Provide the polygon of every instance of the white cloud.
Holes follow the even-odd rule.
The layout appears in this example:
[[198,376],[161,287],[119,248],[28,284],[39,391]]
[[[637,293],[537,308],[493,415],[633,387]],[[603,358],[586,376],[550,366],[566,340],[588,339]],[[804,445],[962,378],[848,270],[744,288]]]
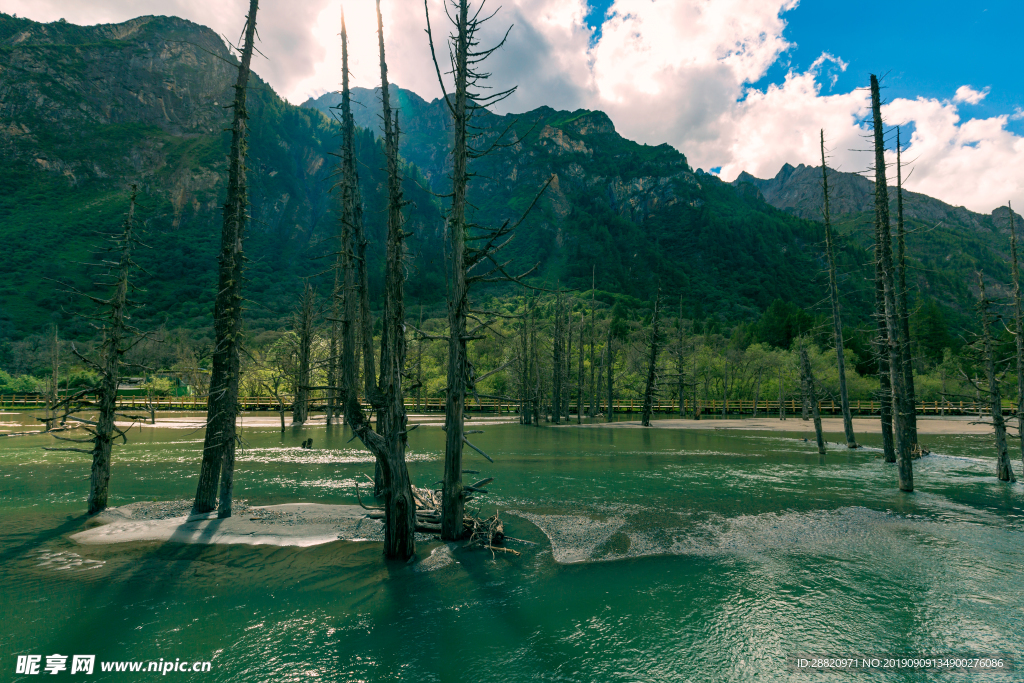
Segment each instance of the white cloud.
[[[0,11],[17,14],[37,21],[50,22],[64,17],[69,22],[85,25],[122,22],[142,15],[170,15],[182,17],[211,28],[230,42],[237,42],[244,26],[249,4],[247,0],[0,0]],[[310,31],[322,7],[328,4],[327,0],[320,2],[263,2],[259,10],[257,23],[261,41],[258,47],[267,58],[255,57],[253,63],[254,70],[279,91],[288,92],[288,85],[312,72],[313,64],[322,59],[324,47],[311,39]]]
[[978,91],[967,85],[963,85],[957,89],[953,98],[953,102],[959,103],[976,104],[980,103],[987,95],[989,91],[987,87],[982,91]]
[[961,121],[955,104],[934,99],[919,98],[915,100],[896,99],[887,106],[882,114],[889,124],[913,121],[915,127],[903,159],[914,159],[914,171],[907,188],[939,198],[953,205],[963,205],[975,211],[988,212],[999,206],[1005,206],[1008,199],[1019,201],[1024,194],[1024,139],[1005,129],[1010,116],[1005,115],[984,119]]

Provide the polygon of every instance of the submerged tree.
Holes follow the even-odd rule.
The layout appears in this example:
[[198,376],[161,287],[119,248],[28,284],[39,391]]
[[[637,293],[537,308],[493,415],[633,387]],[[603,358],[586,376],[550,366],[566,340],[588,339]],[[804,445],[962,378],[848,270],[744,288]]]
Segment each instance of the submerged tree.
[[293,325],[296,338],[296,370],[294,379],[295,391],[292,414],[293,424],[303,424],[308,418],[310,398],[311,360],[311,353],[318,314],[316,291],[307,281],[303,288],[303,295],[294,313]]
[[825,454],[825,448],[818,402],[820,398],[809,358],[806,340],[802,340],[799,346],[801,377],[801,385],[805,386],[811,408],[816,438],[818,454]]
[[657,362],[661,341],[662,343],[659,316],[660,293],[656,298],[650,331],[649,350],[649,355],[642,413],[642,426],[650,427],[650,420],[653,407],[654,396],[657,390],[656,386],[657,378]]
[[565,354],[564,347],[564,328],[562,314],[562,295],[559,287],[555,302],[554,325],[554,333],[552,343],[552,419],[555,424],[559,424],[561,420],[563,392],[563,358]]
[[234,86],[232,136],[229,161],[227,198],[223,211],[218,287],[214,313],[215,340],[202,465],[192,513],[204,513],[217,509],[217,488],[220,481],[219,517],[231,517],[238,403],[239,369],[239,349],[242,339],[242,324],[243,244],[248,207],[246,180],[246,167],[248,120],[246,101],[251,59],[254,46],[258,0],[250,0],[236,82]]
[[839,380],[839,389],[845,436],[848,448],[857,448],[852,422],[852,416],[847,388],[844,351],[844,339],[836,271],[835,254],[830,215],[830,196],[824,144],[823,128],[820,132],[820,142],[822,162],[822,183],[824,198],[823,212],[825,227],[826,248],[829,271],[829,289],[833,318],[833,336],[836,349]]
[[[436,56],[426,0],[427,34],[437,78],[452,120],[453,135],[451,204],[446,217],[448,248],[448,356],[445,429],[446,433],[445,465],[443,479],[441,536],[446,540],[455,540],[463,535],[465,491],[462,482],[462,457],[465,442],[464,411],[467,388],[471,381],[467,356],[467,343],[490,325],[489,321],[482,319],[472,331],[467,325],[471,315],[469,293],[471,284],[501,281],[519,282],[534,269],[517,276],[510,275],[506,269],[508,262],[499,262],[494,256],[514,238],[513,232],[522,222],[551,180],[543,186],[537,196],[517,222],[506,221],[497,229],[488,229],[470,222],[467,217],[470,160],[484,156],[501,143],[493,141],[487,149],[475,149],[470,144],[472,121],[478,113],[515,93],[515,87],[486,95],[488,74],[480,70],[480,65],[506,41],[504,37],[494,48],[479,49],[478,32],[488,17],[481,17],[482,4],[470,14],[469,0],[453,0],[448,15],[454,28],[447,42],[455,92],[448,94]],[[487,270],[479,274],[470,273],[482,264]]]
[[[891,242],[891,235],[885,167],[883,123],[881,117],[878,79],[873,73],[870,77],[872,103],[875,162],[875,198],[876,254],[879,260],[878,271],[882,279],[883,316],[886,334],[883,354],[887,356],[889,374],[892,393],[893,421],[899,489],[905,492],[913,492],[913,482],[911,442],[908,426],[908,409],[899,343],[900,337]],[[876,283],[876,296],[879,287]]]
[[388,171],[388,232],[387,236],[384,313],[382,324],[382,347],[379,382],[373,391],[366,391],[378,413],[378,432],[372,429],[358,399],[355,330],[354,322],[360,311],[369,311],[368,289],[356,262],[362,258],[357,240],[361,238],[361,210],[357,209],[358,187],[354,150],[354,122],[351,114],[348,69],[347,32],[342,14],[342,45],[344,149],[342,155],[342,220],[347,229],[343,229],[343,257],[345,268],[345,306],[342,321],[342,390],[345,418],[355,434],[374,455],[382,483],[385,517],[384,555],[390,559],[409,559],[415,552],[415,505],[405,459],[406,417],[402,379],[406,352],[404,309],[404,228],[401,178],[398,163],[398,119],[390,105],[382,21],[378,0],[376,4],[382,84],[382,103]]
[[[72,447],[47,449],[88,453],[92,455],[92,462],[88,503],[88,514],[94,514],[106,508],[108,503],[112,447],[114,441],[119,437],[126,443],[126,434],[115,425],[117,392],[122,369],[125,365],[124,356],[134,344],[131,337],[141,337],[128,323],[132,309],[138,306],[128,297],[134,288],[130,279],[137,267],[132,254],[139,244],[135,226],[136,186],[132,184],[128,211],[120,233],[109,237],[111,244],[110,251],[118,255],[117,262],[107,261],[108,267],[106,277],[97,284],[111,292],[108,298],[102,298],[80,293],[100,308],[97,313],[86,317],[93,321],[103,337],[97,360],[88,359],[71,346],[76,356],[99,374],[95,402],[85,400],[85,395],[94,391],[88,389],[67,397],[61,403],[68,412],[66,419],[82,425],[92,438],[82,439],[54,436],[59,440],[80,443],[92,443],[92,450]],[[99,414],[95,421],[82,418],[70,414],[84,409],[96,410]],[[54,403],[54,414],[60,405]]]
[[1022,301],[1019,264],[1016,233],[1012,203],[1008,203],[1011,241],[1012,276],[1013,278],[1014,302],[1015,342],[1018,397],[1016,405],[1018,436],[1020,443],[1022,466],[1024,468],[1024,310],[1022,310]]
[[906,428],[909,436],[912,451],[918,451],[918,442],[916,412],[916,399],[910,338],[909,313],[907,285],[906,246],[904,221],[900,131],[897,126],[897,140],[896,144],[897,160],[897,267],[899,275],[897,282],[898,296],[896,301],[899,320],[899,342],[901,371],[904,379],[906,412]]
[[980,347],[981,360],[984,364],[987,382],[984,387],[980,383],[965,376],[970,381],[981,391],[983,387],[988,396],[988,401],[991,412],[997,452],[997,476],[1000,481],[1015,482],[1008,452],[1005,423],[1002,413],[1000,382],[995,346],[991,331],[991,323],[990,314],[991,302],[987,297],[982,273],[978,271],[979,292],[978,311],[981,328]]

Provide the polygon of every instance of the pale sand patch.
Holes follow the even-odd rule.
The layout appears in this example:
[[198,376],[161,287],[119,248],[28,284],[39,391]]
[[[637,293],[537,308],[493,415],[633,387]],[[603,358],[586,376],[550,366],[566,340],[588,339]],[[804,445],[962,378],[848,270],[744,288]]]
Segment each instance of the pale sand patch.
[[[814,435],[814,421],[806,421],[792,416],[783,421],[771,418],[724,419],[657,419],[651,421],[651,428],[674,429],[768,431],[775,432],[804,432]],[[987,435],[992,433],[991,419],[965,416],[949,417],[936,417],[919,415],[917,419],[918,433],[924,435]],[[881,425],[879,417],[853,419],[854,434],[881,434]],[[843,420],[839,417],[822,418],[822,432],[842,435],[844,431]],[[608,423],[597,423],[579,426],[586,427],[642,428],[639,420]],[[979,419],[985,421],[978,425]]]
[[217,519],[216,512],[196,515],[183,514],[167,517],[161,514],[162,510],[181,508],[180,501],[164,503],[136,503],[106,510],[94,518],[100,525],[72,535],[71,539],[83,544],[107,544],[136,541],[149,541],[203,544],[239,544],[307,547],[342,540],[383,540],[383,524],[379,521],[365,517],[365,510],[355,505],[330,505],[310,503],[297,503],[267,506],[242,506],[231,518]]
[[[205,425],[205,414],[201,413],[183,416],[179,415],[162,417],[158,412],[155,425],[146,422],[116,421],[117,426],[122,429],[168,428],[175,429],[203,429]],[[280,417],[273,413],[255,415],[245,415],[237,419],[236,424],[243,428],[280,428]],[[429,414],[419,415],[410,414],[408,418],[409,424],[417,424],[424,427],[440,427],[444,425],[444,416],[440,414]],[[474,416],[466,424],[488,425],[518,423],[518,416]],[[290,416],[286,416],[286,428],[290,429],[295,426],[325,428],[326,424],[325,418],[321,415],[312,418],[301,425],[293,425]]]

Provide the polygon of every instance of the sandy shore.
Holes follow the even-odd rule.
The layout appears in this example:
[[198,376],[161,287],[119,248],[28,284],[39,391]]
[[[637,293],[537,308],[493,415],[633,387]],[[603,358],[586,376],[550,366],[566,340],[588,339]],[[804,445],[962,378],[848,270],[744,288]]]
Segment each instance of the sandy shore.
[[[131,427],[136,429],[150,427],[180,429],[202,429],[205,425],[206,413],[198,413],[187,415],[162,416],[157,412],[156,423],[119,421],[115,424],[124,429]],[[241,428],[280,428],[280,417],[273,413],[263,413],[256,415],[244,415],[236,421]],[[440,427],[444,425],[444,414],[409,414],[408,419],[409,423],[427,427]],[[518,423],[518,416],[474,416],[466,424],[488,425],[514,423]],[[324,415],[314,416],[301,425],[293,425],[290,415],[286,415],[286,429],[290,429],[294,426],[326,428]]]
[[232,518],[218,519],[215,513],[190,515],[191,501],[167,501],[135,503],[106,510],[93,519],[99,525],[72,535],[71,539],[83,544],[107,544],[136,541],[148,541],[211,544],[234,544],[292,546],[306,547],[341,540],[356,540],[383,541],[383,523],[365,516],[366,511],[358,506],[299,503],[265,506],[249,506],[243,503],[236,504]]
[[[804,421],[798,417],[790,417],[783,421],[776,418],[716,419],[693,420],[689,419],[658,419],[651,422],[651,428],[676,429],[730,430],[815,433],[813,421]],[[924,435],[985,435],[993,433],[990,418],[980,418],[985,421],[979,424],[979,417],[943,417],[917,416],[918,433]],[[853,418],[854,433],[867,434],[881,434],[881,425],[878,417],[868,418]],[[842,435],[844,431],[842,418],[836,417],[822,418],[823,433]],[[599,423],[580,426],[592,428],[641,428],[638,420],[607,423]]]

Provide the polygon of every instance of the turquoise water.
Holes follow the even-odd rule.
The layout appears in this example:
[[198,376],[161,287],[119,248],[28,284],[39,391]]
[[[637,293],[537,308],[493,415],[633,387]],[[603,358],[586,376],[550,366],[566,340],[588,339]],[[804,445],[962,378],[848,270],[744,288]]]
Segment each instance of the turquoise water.
[[[501,556],[434,543],[420,544],[416,563],[385,563],[378,544],[339,542],[305,549],[259,546],[189,546],[164,542],[81,547],[67,537],[87,525],[83,514],[89,470],[85,455],[44,452],[48,437],[24,437],[0,443],[0,680],[36,680],[14,674],[18,654],[96,654],[98,661],[210,660],[209,673],[168,673],[168,679],[212,681],[839,681],[850,675],[794,672],[787,658],[797,654],[1020,654],[1024,645],[1024,487],[997,482],[990,438],[959,436],[922,439],[939,454],[915,463],[915,494],[897,493],[894,470],[869,450],[851,452],[834,445],[822,460],[800,434],[496,425],[471,438],[497,461],[494,465],[467,451],[466,467],[496,478],[479,506],[485,515],[500,510],[521,557]],[[236,496],[257,505],[291,502],[355,503],[352,481],[373,469],[371,460],[341,427],[329,433],[322,427],[298,430],[246,429],[236,474]],[[146,428],[115,451],[111,504],[193,497],[202,432]],[[441,477],[443,432],[424,426],[410,434],[410,470],[415,485],[429,486]],[[881,671],[862,675],[870,681],[1022,680],[1024,674]],[[84,680],[157,680],[161,674],[97,672]],[[312,435],[316,450],[297,448]]]

